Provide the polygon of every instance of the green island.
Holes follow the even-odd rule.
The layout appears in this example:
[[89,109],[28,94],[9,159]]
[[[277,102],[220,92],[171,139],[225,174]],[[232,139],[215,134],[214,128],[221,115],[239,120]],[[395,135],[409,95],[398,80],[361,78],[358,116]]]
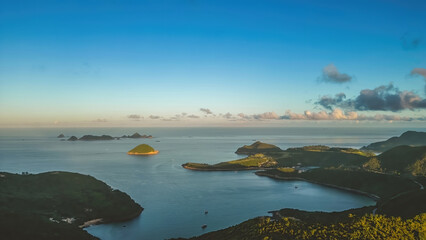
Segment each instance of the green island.
[[80,138],[74,137],[76,136],[72,136],[67,140],[70,141],[78,141],[76,140],[83,141],[98,141],[109,140],[113,140],[118,139],[108,135],[94,136],[96,135],[85,135]]
[[159,153],[159,151],[146,144],[140,144],[128,152],[129,155],[154,155]]
[[131,135],[124,135],[120,138],[132,138],[136,139],[141,138],[153,138],[153,136],[151,135],[142,135],[137,132]]
[[[182,165],[185,169],[202,171],[247,170],[258,170],[254,174],[283,181],[305,181],[366,195],[377,201],[375,206],[366,207],[339,212],[328,213],[322,212],[310,212],[293,209],[282,209],[278,211],[272,211],[273,216],[258,217],[225,229],[208,233],[190,239],[346,239],[426,239],[426,191],[423,187],[426,183],[426,146],[415,146],[418,144],[409,144],[397,145],[377,155],[369,149],[340,148],[324,146],[308,146],[283,150],[273,145],[257,142],[249,146],[239,147],[238,154],[245,153],[248,157],[237,160],[215,164],[187,163]],[[260,146],[266,146],[265,151]]]
[[3,239],[98,239],[82,229],[93,224],[127,221],[141,215],[143,208],[133,200],[125,193],[113,189],[105,183],[87,175],[67,172],[49,172],[37,174],[16,174],[0,172],[0,231]]

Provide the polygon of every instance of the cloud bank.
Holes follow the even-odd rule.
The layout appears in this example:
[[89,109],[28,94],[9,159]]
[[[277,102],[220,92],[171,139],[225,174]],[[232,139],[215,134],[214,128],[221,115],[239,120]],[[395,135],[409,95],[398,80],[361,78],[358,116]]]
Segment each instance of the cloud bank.
[[327,96],[322,96],[316,104],[330,110],[337,108],[342,108],[347,110],[370,111],[391,111],[395,112],[407,109],[411,110],[422,109],[426,109],[426,99],[423,99],[412,91],[401,91],[392,84],[380,86],[374,89],[367,89],[361,90],[359,95],[353,99],[343,100],[345,95],[337,94],[334,98]]
[[[426,100],[420,98],[411,92],[405,91],[400,91],[391,84],[385,86],[381,86],[372,90],[366,89],[361,91],[359,96],[353,99],[346,100],[346,95],[342,93],[337,94],[333,97],[329,96],[324,96],[315,103],[328,109],[316,112],[307,110],[302,113],[297,113],[287,110],[284,115],[280,115],[273,111],[256,114],[247,114],[243,113],[233,114],[229,112],[224,114],[220,113],[215,115],[210,109],[204,109],[200,111],[207,114],[203,117],[192,114],[184,113],[171,116],[163,116],[151,115],[147,118],[151,120],[168,121],[234,121],[238,122],[255,121],[295,121],[299,120],[312,121],[406,121],[426,121],[426,116],[414,117],[410,117],[398,115],[379,114],[371,115],[359,114],[355,109],[388,109],[392,110],[420,107],[426,108]],[[138,118],[139,115],[132,114],[129,118]],[[345,106],[345,108],[341,108],[337,106]]]
[[396,115],[389,115],[377,114],[373,116],[360,115],[356,112],[343,112],[343,110],[337,108],[330,112],[323,111],[317,112],[306,111],[302,114],[294,113],[288,110],[284,116],[282,116],[283,119],[294,120],[352,120],[363,121],[367,120],[372,121],[404,121],[421,120],[425,119],[416,119],[408,117],[404,117]]

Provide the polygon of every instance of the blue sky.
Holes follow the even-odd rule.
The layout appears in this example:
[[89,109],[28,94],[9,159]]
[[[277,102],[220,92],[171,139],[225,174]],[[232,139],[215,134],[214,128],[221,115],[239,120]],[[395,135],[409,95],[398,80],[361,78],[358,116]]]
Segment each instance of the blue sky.
[[[293,120],[345,120],[367,122],[384,121],[423,121],[426,116],[425,98],[426,38],[426,1],[200,1],[196,0],[144,1],[103,1],[95,0],[73,1],[0,1],[0,126],[65,124],[69,126],[94,125],[159,125],[163,122],[168,125],[191,124],[202,122],[209,124],[254,124],[274,121],[284,125]],[[372,109],[358,98],[362,89],[372,90],[391,83],[396,88],[389,92],[378,92],[382,98],[412,94],[409,102],[402,102],[400,108],[385,107]],[[332,96],[344,92],[347,102],[337,103],[328,109],[317,103],[323,96]],[[331,76],[331,81],[324,81],[323,69],[334,65],[337,72],[325,72]],[[351,79],[344,82],[335,81],[344,73]],[[328,114],[314,117],[304,112],[317,113],[323,111]],[[331,113],[340,110],[344,113],[343,119]],[[200,108],[210,109],[213,114],[202,112]],[[261,114],[271,111],[277,115]],[[357,116],[347,114],[354,111]]]

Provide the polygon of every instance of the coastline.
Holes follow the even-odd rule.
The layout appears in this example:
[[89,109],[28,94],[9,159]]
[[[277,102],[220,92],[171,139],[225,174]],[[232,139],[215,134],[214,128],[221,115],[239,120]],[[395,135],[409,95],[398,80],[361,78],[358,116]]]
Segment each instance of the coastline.
[[129,152],[126,154],[131,155],[155,155],[159,153],[158,149],[157,151],[150,152],[146,153]]
[[103,219],[101,218],[97,218],[99,219],[93,219],[85,222],[81,225],[79,225],[79,228],[85,228],[93,225],[97,225],[103,223]]
[[369,193],[355,189],[344,187],[339,186],[331,184],[323,183],[310,180],[304,178],[292,177],[282,177],[277,175],[265,173],[263,172],[255,172],[256,175],[260,176],[264,176],[279,180],[298,181],[303,181],[325,186],[334,188],[351,192],[367,196],[377,202],[381,200],[382,199],[378,196],[374,194]]
[[270,170],[275,168],[260,168],[256,167],[246,168],[234,169],[230,168],[224,169],[226,168],[221,169],[223,168],[208,168],[202,169],[204,168],[199,168],[189,167],[184,164],[182,164],[182,167],[189,170],[198,171],[242,171],[265,170]]
[[85,222],[81,225],[80,224],[79,228],[83,228],[90,227],[90,226],[103,224],[114,223],[123,222],[131,220],[137,217],[143,212],[144,208],[142,208],[137,212],[128,216],[120,218],[120,219],[106,221],[102,218],[93,219]]

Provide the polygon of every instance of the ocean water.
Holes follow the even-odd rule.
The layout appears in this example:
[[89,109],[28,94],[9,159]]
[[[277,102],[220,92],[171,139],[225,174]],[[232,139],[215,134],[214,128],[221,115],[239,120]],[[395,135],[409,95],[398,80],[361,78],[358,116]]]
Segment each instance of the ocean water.
[[[91,175],[128,194],[145,208],[139,218],[126,222],[93,226],[85,229],[91,234],[105,240],[120,239],[165,239],[175,237],[188,237],[228,227],[257,216],[269,215],[268,211],[284,208],[296,208],[305,210],[336,211],[376,204],[372,200],[364,196],[344,191],[299,181],[280,181],[257,176],[252,171],[234,172],[200,172],[183,169],[180,165],[187,162],[214,163],[242,158],[233,152],[239,147],[257,140],[274,144],[284,149],[290,147],[323,144],[331,146],[352,147],[356,148],[400,134],[407,130],[425,131],[426,129],[373,128],[317,128],[110,128],[22,129],[0,129],[0,171],[37,173],[56,170],[77,172]],[[109,141],[77,142],[60,141],[56,136],[63,132],[66,136],[81,136],[86,134],[119,136],[135,133],[154,135],[154,139],[125,139]],[[151,156],[130,156],[125,153],[140,143],[147,143],[161,152],[157,155]],[[203,224],[208,225],[206,229],[200,229]]]

